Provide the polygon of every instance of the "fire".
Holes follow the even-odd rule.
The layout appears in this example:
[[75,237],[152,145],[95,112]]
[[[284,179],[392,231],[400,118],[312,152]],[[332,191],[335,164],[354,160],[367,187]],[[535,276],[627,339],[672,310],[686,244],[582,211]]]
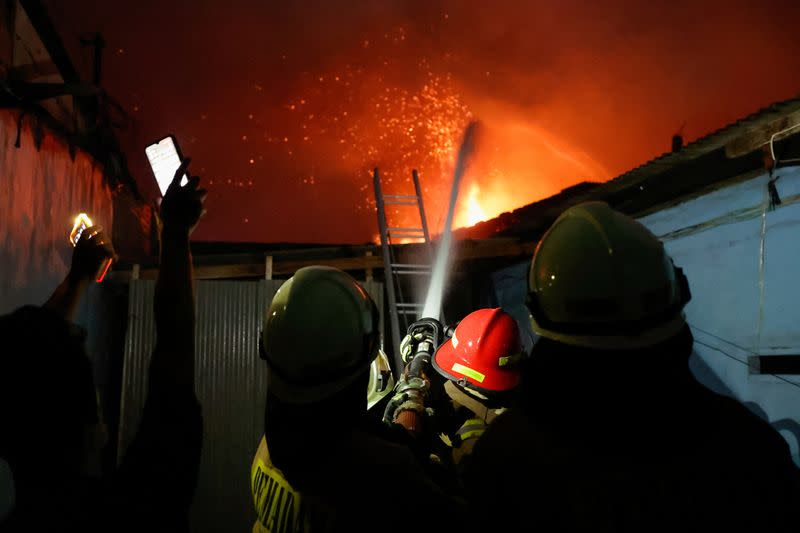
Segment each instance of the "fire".
[[610,177],[608,171],[587,154],[548,130],[516,118],[511,114],[487,114],[488,120],[482,120],[483,130],[482,142],[468,168],[459,198],[453,228],[468,227],[493,218],[539,199],[552,195],[577,181],[604,181]]
[[516,207],[513,197],[509,196],[505,191],[509,180],[491,175],[483,184],[473,183],[460,195],[453,225],[454,229],[472,226],[495,217],[504,212]]
[[477,184],[473,184],[470,189],[466,207],[466,226],[472,226],[488,218],[479,201],[480,188]]
[[[421,59],[413,76],[399,80],[395,75],[396,66],[392,62],[382,63],[369,70],[349,64],[334,70],[316,73],[314,80],[291,97],[282,111],[285,118],[280,128],[264,132],[264,139],[276,149],[284,153],[291,167],[309,167],[308,171],[295,177],[305,186],[326,185],[333,179],[349,182],[348,187],[356,186],[360,199],[352,205],[353,211],[370,213],[369,220],[375,220],[371,214],[376,208],[372,187],[372,169],[378,166],[384,194],[413,194],[412,168],[419,171],[428,222],[434,236],[440,229],[449,194],[449,184],[445,176],[450,176],[455,155],[464,128],[473,116],[451,75],[447,73],[437,73],[426,60]],[[393,227],[420,227],[419,215],[413,207],[387,206],[388,224]],[[394,243],[416,242],[414,239],[397,238]]]
[[[372,40],[363,64],[357,61],[307,74],[285,101],[279,116],[262,135],[275,153],[275,168],[287,168],[285,179],[310,190],[305,194],[320,199],[339,189],[352,201],[352,213],[374,229],[376,205],[372,184],[372,168],[380,168],[383,194],[413,195],[412,169],[418,169],[428,226],[434,240],[442,230],[445,221],[455,157],[466,124],[477,118],[482,125],[477,146],[464,177],[452,227],[469,227],[554,193],[578,181],[607,179],[607,174],[592,158],[543,125],[533,122],[518,108],[499,105],[466,92],[459,79],[439,62],[421,58],[411,69],[412,75],[399,76],[392,54],[376,62]],[[417,207],[387,205],[386,216],[389,227],[420,227]],[[390,50],[404,42],[400,34],[389,33]],[[398,245],[418,239],[399,238],[391,240]]]

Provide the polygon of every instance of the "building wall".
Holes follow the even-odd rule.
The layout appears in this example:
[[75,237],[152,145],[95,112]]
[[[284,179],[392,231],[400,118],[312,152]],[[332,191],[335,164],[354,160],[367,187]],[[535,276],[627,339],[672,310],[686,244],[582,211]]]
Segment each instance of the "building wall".
[[800,249],[798,242],[800,219],[800,168],[792,167],[776,171],[780,178],[775,184],[784,203],[770,211],[767,184],[769,176],[763,174],[642,218],[642,222],[664,241],[676,264],[684,268],[694,297],[685,310],[695,336],[695,352],[737,399],[771,422],[787,440],[796,461],[800,464],[800,376],[752,375],[747,364],[747,356],[800,354]]
[[71,258],[71,247],[68,238],[75,215],[82,211],[87,212],[96,224],[101,225],[110,232],[114,221],[111,192],[104,182],[102,171],[87,154],[77,151],[73,160],[66,144],[45,131],[41,131],[41,145],[37,148],[31,126],[33,118],[28,115],[24,116],[19,148],[14,147],[18,131],[19,111],[0,110],[0,313],[6,313],[25,303],[42,304],[67,273]]

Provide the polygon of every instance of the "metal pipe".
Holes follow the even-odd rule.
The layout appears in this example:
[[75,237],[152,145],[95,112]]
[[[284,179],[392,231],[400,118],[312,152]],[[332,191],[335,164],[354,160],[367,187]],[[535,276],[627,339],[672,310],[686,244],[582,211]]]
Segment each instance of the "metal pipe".
[[800,123],[799,123],[785,129],[775,133],[770,137],[769,145],[770,147],[770,152],[774,162],[776,163],[778,162],[775,155],[774,146],[774,141],[776,137],[783,134],[796,129],[800,128]]

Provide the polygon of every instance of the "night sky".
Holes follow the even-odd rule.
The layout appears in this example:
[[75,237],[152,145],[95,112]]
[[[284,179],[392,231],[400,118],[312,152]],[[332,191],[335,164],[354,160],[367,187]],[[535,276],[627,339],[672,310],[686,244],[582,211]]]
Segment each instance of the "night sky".
[[[141,189],[151,198],[157,190],[142,150],[147,142],[173,132],[209,191],[208,214],[194,236],[201,240],[276,242],[367,242],[377,235],[370,168],[380,166],[390,192],[411,192],[410,169],[420,168],[431,225],[441,224],[454,154],[464,125],[474,118],[481,122],[478,151],[464,185],[457,222],[464,225],[540,199],[582,180],[606,180],[669,150],[671,137],[680,130],[688,142],[764,106],[800,94],[800,52],[796,32],[800,2],[689,1],[547,2],[448,0],[390,1],[138,1],[48,0],[48,9],[77,67],[86,79],[91,79],[91,50],[79,48],[79,35],[100,30],[108,43],[103,60],[103,87],[129,111],[132,124],[119,134]],[[396,223],[411,222],[406,213],[398,213]]]

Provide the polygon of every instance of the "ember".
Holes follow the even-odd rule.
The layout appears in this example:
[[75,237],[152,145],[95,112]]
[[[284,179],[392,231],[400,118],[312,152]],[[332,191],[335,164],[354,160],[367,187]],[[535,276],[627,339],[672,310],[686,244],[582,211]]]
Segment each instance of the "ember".
[[[141,2],[132,7],[75,0],[67,10],[51,0],[73,57],[86,58],[87,51],[79,47],[78,33],[102,28],[113,52],[103,58],[103,87],[133,114],[135,126],[121,139],[134,173],[144,190],[151,172],[140,154],[142,145],[168,132],[174,133],[200,169],[213,181],[208,202],[219,206],[196,236],[201,240],[364,242],[376,229],[369,170],[379,165],[388,193],[410,191],[410,169],[419,168],[431,230],[440,231],[458,134],[472,118],[484,124],[472,168],[464,178],[464,192],[478,185],[476,201],[487,218],[548,196],[583,180],[602,181],[669,149],[668,141],[684,121],[688,121],[684,136],[688,142],[751,110],[797,92],[797,56],[783,53],[793,38],[790,28],[768,23],[768,13],[782,12],[789,21],[796,10],[774,0],[755,13],[733,2],[714,2],[713,21],[691,16],[691,8],[679,3],[662,10],[641,2],[629,2],[620,10],[573,0],[552,3],[500,2],[489,9],[478,1],[388,2],[319,2],[285,2],[257,8],[237,2],[221,4],[184,27],[185,9],[156,2]],[[174,57],[182,67],[153,66],[152,57]],[[197,49],[195,35],[212,35],[213,46]],[[458,212],[457,226],[483,218]],[[142,73],[148,73],[166,83],[142,83]],[[685,25],[679,43],[672,37],[675,24]],[[708,64],[714,64],[715,76],[697,75]],[[139,27],[148,27],[154,38],[142,40]]]

